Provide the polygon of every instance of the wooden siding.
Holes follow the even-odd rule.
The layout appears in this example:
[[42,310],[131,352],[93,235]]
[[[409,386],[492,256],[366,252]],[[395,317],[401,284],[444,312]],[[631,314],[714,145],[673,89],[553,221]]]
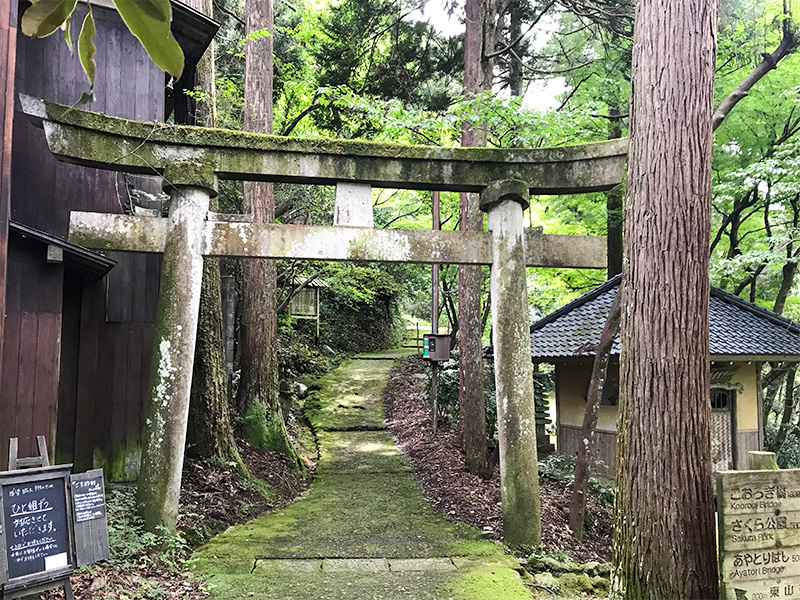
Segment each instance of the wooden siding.
[[[19,435],[22,456],[31,451],[30,442],[38,434],[46,435],[51,449],[57,439],[56,456],[83,469],[95,466],[128,465],[107,472],[111,480],[121,472],[136,472],[130,465],[138,460],[142,406],[148,373],[160,273],[160,257],[116,253],[118,264],[105,279],[95,284],[69,278],[62,266],[45,263],[42,245],[22,243],[9,260],[9,287],[16,276],[18,282],[6,295],[10,307],[7,318],[9,350],[3,353],[2,375],[11,374],[7,385],[0,379],[0,459],[6,454],[9,435]],[[151,194],[160,192],[160,180],[106,172],[57,162],[48,151],[42,131],[22,117],[13,120],[13,164],[11,168],[11,215],[18,222],[66,239],[70,210],[122,213],[130,209],[130,188],[139,188]],[[115,116],[150,121],[162,121],[164,106],[164,77],[114,11],[95,6],[97,58],[96,100],[87,108]],[[21,35],[16,40],[16,91],[72,105],[89,86],[76,55],[71,56],[60,35],[34,40]],[[79,3],[73,23],[79,22],[87,8]],[[67,298],[62,332],[62,296]],[[73,39],[80,28],[73,27]]]
[[[4,324],[6,288],[6,281],[8,250],[8,225],[10,214],[12,128],[14,105],[14,76],[15,72],[17,5],[14,0],[3,0],[0,4],[0,355],[1,357],[4,337]],[[7,445],[2,435],[0,435],[0,445]],[[0,459],[7,451],[7,447],[0,451]],[[5,469],[5,459],[0,464],[0,469]]]
[[77,469],[94,467],[106,469],[106,477],[116,481],[134,480],[138,475],[139,447],[154,331],[153,323],[109,323],[104,320],[105,284],[101,281],[84,286],[81,310],[82,325],[79,346],[78,390],[74,417],[76,436],[73,459]]
[[[598,471],[605,476],[611,477],[615,474],[616,451],[616,441],[617,437],[616,433],[611,433],[597,430],[595,439],[596,447],[596,459],[601,460],[604,466],[598,466]],[[557,453],[565,455],[577,455],[579,449],[582,442],[582,428],[565,425],[559,425],[557,429]]]
[[[739,430],[736,435],[736,469],[743,470],[747,468],[747,455],[749,451],[761,449],[759,430]],[[597,431],[596,436],[598,452],[597,457],[607,465],[606,475],[611,476],[615,473],[616,449],[616,433]],[[559,425],[557,432],[557,448],[559,454],[570,455],[577,455],[581,442],[581,428],[564,425]]]
[[[61,290],[63,265],[44,262],[45,246],[36,242],[14,236],[9,241],[6,306],[6,337],[3,350],[2,373],[0,377],[0,429],[2,433],[0,445],[0,465],[7,462],[8,438],[19,437],[19,451],[21,458],[37,454],[36,436],[43,435],[49,440],[55,428],[55,418],[58,393],[58,370],[60,351]],[[36,281],[38,293],[30,293],[28,285]],[[43,293],[55,288],[59,293]]]
[[736,457],[736,470],[747,470],[747,466],[748,452],[762,450],[760,438],[760,434],[758,430],[739,430],[736,435],[737,450]]

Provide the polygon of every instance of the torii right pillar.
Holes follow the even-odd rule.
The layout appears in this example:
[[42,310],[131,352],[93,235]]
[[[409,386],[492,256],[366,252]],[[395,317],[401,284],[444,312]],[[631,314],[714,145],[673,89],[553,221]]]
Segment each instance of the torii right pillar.
[[499,440],[503,530],[506,543],[515,548],[535,548],[541,544],[541,520],[532,364],[531,360],[525,248],[523,230],[523,210],[529,206],[528,184],[517,179],[492,182],[482,193],[480,207],[487,213],[489,229],[492,235],[491,300],[497,407],[497,426]]

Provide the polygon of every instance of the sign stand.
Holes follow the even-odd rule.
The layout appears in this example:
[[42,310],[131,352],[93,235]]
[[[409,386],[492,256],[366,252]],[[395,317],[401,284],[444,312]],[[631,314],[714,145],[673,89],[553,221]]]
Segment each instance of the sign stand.
[[[20,582],[20,587],[13,586],[10,590],[8,584],[0,587],[0,600],[14,600],[39,594],[55,588],[63,588],[66,600],[74,600],[69,573],[62,572],[49,581],[43,581],[27,583]],[[18,438],[11,438],[9,446],[9,471],[15,471],[38,467],[50,467],[49,458],[44,436],[37,436],[37,444],[39,452],[39,457],[18,458]],[[0,533],[4,533],[1,525]],[[69,467],[66,467],[68,474]],[[5,563],[5,559],[0,562]]]
[[34,467],[43,467],[50,466],[48,453],[44,436],[37,436],[37,444],[40,456],[18,459],[18,438],[11,438],[9,444],[9,455],[8,470],[11,471]]

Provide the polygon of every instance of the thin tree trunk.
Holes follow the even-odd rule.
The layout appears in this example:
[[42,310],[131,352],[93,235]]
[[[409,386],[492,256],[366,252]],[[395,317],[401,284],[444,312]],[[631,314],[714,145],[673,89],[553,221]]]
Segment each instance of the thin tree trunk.
[[763,60],[755,68],[722,102],[713,115],[713,129],[718,128],[737,103],[748,95],[749,90],[768,73],[777,67],[779,62],[785,57],[794,52],[798,46],[798,40],[791,28],[791,15],[784,13],[783,36],[777,48],[770,54],[763,54]]
[[620,323],[620,301],[622,294],[621,288],[616,294],[604,327],[596,353],[591,377],[581,435],[582,442],[577,456],[569,518],[569,525],[575,537],[580,540],[584,533],[584,519],[586,504],[586,496],[593,458],[596,429],[603,390],[606,383],[609,360],[614,341],[619,333]]
[[[509,65],[509,83],[511,96],[522,97],[523,93],[523,67],[520,59],[519,45],[519,43],[510,48],[515,52],[509,54],[507,58]],[[521,0],[511,0],[509,38],[512,41],[519,39],[522,33],[522,4]]]
[[781,421],[777,432],[775,436],[766,446],[768,451],[777,453],[782,447],[791,428],[793,428],[792,419],[794,414],[795,398],[795,381],[797,370],[797,364],[795,363],[787,370],[784,383],[784,392],[783,411]]
[[633,54],[633,88],[625,224],[626,261],[623,268],[621,332],[621,400],[618,417],[617,492],[613,541],[612,598],[643,600],[690,598],[718,598],[718,587],[710,438],[709,309],[709,242],[711,207],[712,105],[718,5],[714,0],[689,0],[665,3],[658,0],[640,0],[636,6]]
[[[481,476],[487,476],[487,457],[481,338],[481,266],[458,265],[459,379],[459,425],[465,452],[465,467],[471,473]],[[467,0],[465,7],[466,19],[464,85],[465,96],[472,97],[486,88],[482,63],[482,56],[486,0]],[[460,226],[461,230],[483,231],[483,216],[479,208],[479,198],[477,194],[461,193],[460,198]],[[465,128],[462,134],[462,146],[485,146],[485,133]]]
[[[787,259],[782,268],[782,275],[780,287],[774,303],[773,312],[778,314],[782,314],[785,307],[786,300],[793,286],[797,268],[798,251],[794,251],[794,240],[790,240],[786,248],[786,255]],[[792,222],[793,230],[796,231],[800,222],[800,194],[798,194],[790,201],[793,211],[793,217]]]
[[[301,467],[294,445],[288,435],[278,397],[276,295],[276,261],[265,259],[249,259],[241,261],[239,288],[241,292],[241,331],[240,354],[241,374],[238,403],[243,422],[245,435],[249,442],[263,449],[284,453]],[[246,34],[265,29],[271,34],[246,41],[245,64],[244,128],[248,131],[272,134],[273,104],[273,42],[274,24],[272,0],[246,0]],[[252,214],[254,222],[274,222],[274,192],[272,183],[245,182],[243,198],[244,212]]]
[[[242,464],[233,434],[228,403],[222,318],[221,287],[219,259],[206,257],[204,261],[199,320],[195,353],[187,437],[187,456],[205,459],[220,465],[232,463]],[[202,97],[207,100],[197,103],[191,124],[212,127],[216,126],[214,47],[213,41],[196,66],[195,86],[203,92]],[[211,17],[213,9],[213,0],[188,0],[187,5]],[[210,210],[218,211],[218,201],[215,197],[210,203]]]

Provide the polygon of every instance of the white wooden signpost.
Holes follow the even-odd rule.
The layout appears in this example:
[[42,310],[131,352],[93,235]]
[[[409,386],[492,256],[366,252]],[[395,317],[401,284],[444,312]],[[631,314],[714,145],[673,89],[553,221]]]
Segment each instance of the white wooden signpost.
[[720,597],[724,600],[800,600],[800,469],[760,471],[729,471],[718,474],[717,495],[719,533]]

